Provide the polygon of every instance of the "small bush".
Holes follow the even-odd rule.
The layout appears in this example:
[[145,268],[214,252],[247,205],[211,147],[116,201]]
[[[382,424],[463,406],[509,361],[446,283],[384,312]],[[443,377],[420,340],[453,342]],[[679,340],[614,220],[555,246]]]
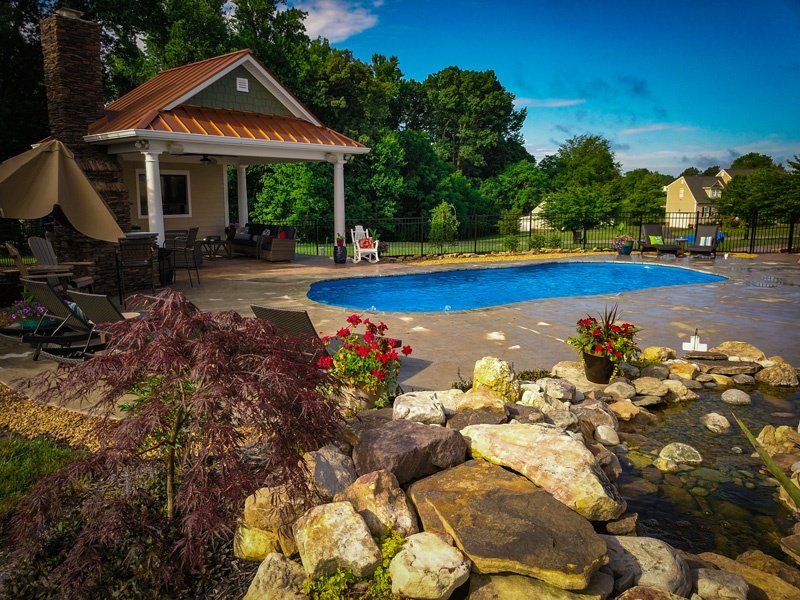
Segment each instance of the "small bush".
[[557,249],[562,247],[562,235],[558,232],[551,232],[547,237],[546,246],[544,247]]
[[530,236],[528,243],[528,249],[533,250],[537,250],[548,247],[547,242],[547,235],[540,233],[535,233]]
[[549,370],[541,369],[534,369],[532,370],[524,370],[517,373],[517,379],[524,381],[535,381],[539,379],[546,378],[551,376]]
[[503,237],[502,243],[504,251],[517,251],[519,247],[519,237],[515,235],[510,235]]
[[329,576],[323,576],[306,580],[303,585],[304,592],[309,595],[312,600],[341,600],[348,597],[348,588],[359,580],[351,571],[339,569],[336,574]]
[[444,201],[431,210],[431,214],[429,234],[429,242],[437,249],[439,253],[443,253],[447,245],[451,244],[456,240],[460,223],[457,218],[455,207],[449,203]]
[[382,562],[377,568],[374,574],[368,590],[364,596],[364,600],[392,600],[394,597],[391,590],[391,579],[389,571],[389,567],[392,559],[399,553],[405,540],[402,536],[390,528],[377,540],[382,556]]

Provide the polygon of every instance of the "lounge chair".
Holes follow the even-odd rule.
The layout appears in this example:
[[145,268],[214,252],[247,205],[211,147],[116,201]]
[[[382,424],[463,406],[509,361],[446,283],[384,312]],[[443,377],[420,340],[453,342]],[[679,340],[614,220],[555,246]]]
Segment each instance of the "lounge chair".
[[51,331],[45,333],[38,328],[31,333],[22,336],[22,341],[34,347],[34,361],[41,355],[61,363],[76,363],[82,361],[93,352],[102,349],[105,345],[91,323],[78,311],[69,306],[47,282],[21,279],[21,283],[28,289],[35,301],[44,306],[47,311],[41,322],[49,319],[57,321],[58,325]]
[[20,279],[37,280],[41,280],[46,281],[55,286],[64,287],[63,282],[72,279],[72,267],[65,265],[29,265],[25,263],[18,249],[11,242],[6,242],[5,246],[16,267],[20,274]]
[[109,323],[113,323],[139,317],[141,313],[135,312],[120,312],[117,308],[111,301],[108,295],[86,293],[70,290],[68,295],[86,319],[95,327],[100,324]]
[[714,225],[698,225],[695,237],[695,243],[691,244],[687,249],[692,256],[708,256],[711,258],[716,258],[716,250],[719,242],[718,237],[718,226]]
[[[73,267],[78,267],[91,268],[96,264],[92,261],[78,261],[60,262],[50,241],[45,238],[35,236],[27,238],[28,244],[39,265]],[[72,274],[69,279],[69,283],[74,287],[78,289],[88,288],[91,291],[94,282],[93,277],[86,275],[77,276]],[[55,282],[50,279],[52,285]]]
[[366,258],[370,263],[375,263],[379,262],[378,244],[378,240],[370,237],[369,230],[362,226],[358,225],[353,229],[351,229],[351,238],[353,246],[353,262],[356,263],[360,262],[362,258]]
[[[680,247],[676,244],[667,244],[663,243],[665,235],[664,227],[659,224],[643,224],[641,238],[639,241],[639,248],[641,255],[645,252],[656,252],[658,257],[664,254],[671,254],[677,256]],[[657,243],[659,238],[661,239],[661,243]]]
[[[331,338],[327,347],[323,345],[315,328],[308,314],[305,310],[271,308],[257,305],[251,305],[251,309],[256,317],[270,322],[278,329],[285,333],[299,337],[312,339],[314,344],[319,343],[327,354],[333,356],[341,347],[343,342],[338,338]],[[402,344],[401,340],[397,340],[398,345]],[[364,336],[357,334],[360,339]]]

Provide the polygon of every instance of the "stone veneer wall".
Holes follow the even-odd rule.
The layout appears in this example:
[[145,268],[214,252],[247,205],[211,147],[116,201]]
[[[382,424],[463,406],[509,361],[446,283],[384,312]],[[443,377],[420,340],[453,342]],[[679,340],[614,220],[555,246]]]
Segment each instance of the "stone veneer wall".
[[[130,230],[130,212],[127,195],[118,163],[114,157],[110,157],[103,148],[89,145],[83,140],[89,125],[104,114],[100,36],[100,24],[83,20],[67,13],[57,13],[41,21],[41,41],[44,58],[44,70],[51,136],[63,142],[74,154],[77,160],[96,190],[113,212],[123,231]],[[51,238],[60,260],[93,260],[96,264],[93,274],[96,292],[116,293],[116,271],[113,244],[90,239],[63,225],[57,224]]]

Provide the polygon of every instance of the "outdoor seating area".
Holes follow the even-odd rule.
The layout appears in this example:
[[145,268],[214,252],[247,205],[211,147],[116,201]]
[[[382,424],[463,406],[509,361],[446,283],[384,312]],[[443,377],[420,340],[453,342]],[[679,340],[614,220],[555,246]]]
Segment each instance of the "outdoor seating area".
[[282,262],[294,260],[296,248],[296,228],[289,226],[266,224],[249,223],[241,227],[236,228],[230,227],[227,233],[227,242],[230,252],[272,262]]

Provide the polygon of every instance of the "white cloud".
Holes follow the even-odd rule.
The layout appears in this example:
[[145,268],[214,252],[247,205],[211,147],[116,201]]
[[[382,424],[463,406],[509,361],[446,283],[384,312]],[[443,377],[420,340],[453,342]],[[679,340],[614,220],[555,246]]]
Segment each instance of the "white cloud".
[[694,129],[693,127],[676,124],[664,123],[656,123],[620,130],[619,135],[636,135],[646,133],[661,131],[689,131]]
[[519,97],[514,100],[515,105],[537,108],[556,108],[574,106],[583,104],[586,102],[585,98],[537,98]]
[[[320,36],[326,37],[332,42],[339,42],[376,25],[378,21],[377,15],[369,8],[347,0],[305,0],[296,3],[296,7],[308,13],[305,22],[307,34],[313,38]],[[379,0],[372,3],[372,7],[378,7],[383,3]]]

